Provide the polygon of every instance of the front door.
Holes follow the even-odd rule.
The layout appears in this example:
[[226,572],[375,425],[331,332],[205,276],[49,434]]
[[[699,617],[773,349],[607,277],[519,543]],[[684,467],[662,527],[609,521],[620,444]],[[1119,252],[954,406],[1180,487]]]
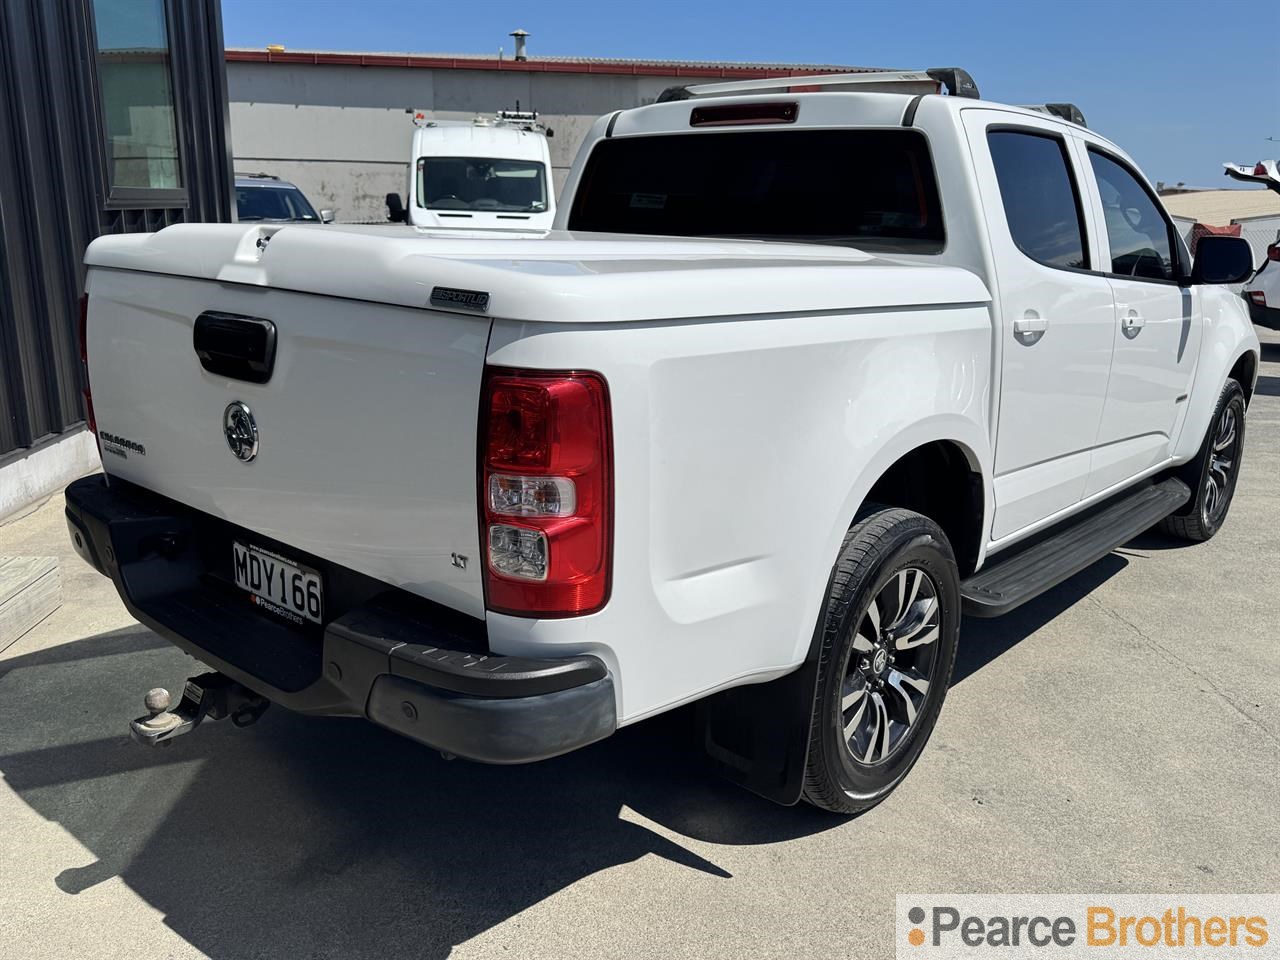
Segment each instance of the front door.
[[1122,160],[1098,148],[1081,144],[1094,174],[1093,214],[1109,261],[1099,269],[1107,271],[1115,303],[1114,353],[1105,407],[1085,496],[1119,485],[1166,460],[1187,407],[1187,395],[1202,332],[1198,298],[1192,287],[1179,286],[1181,247],[1171,221],[1143,183]]
[[995,509],[992,537],[998,540],[1078,503],[1083,498],[1106,394],[1113,347],[1114,309],[1112,287],[1105,276],[1091,272],[1090,252],[1078,175],[1062,125],[978,108],[963,111],[989,229],[996,283],[1000,368],[995,440]]

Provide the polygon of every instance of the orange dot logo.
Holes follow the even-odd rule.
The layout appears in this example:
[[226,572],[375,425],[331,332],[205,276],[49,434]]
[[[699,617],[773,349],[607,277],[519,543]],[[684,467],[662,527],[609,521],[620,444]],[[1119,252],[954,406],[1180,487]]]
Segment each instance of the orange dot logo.
[[915,925],[909,932],[907,937],[909,944],[916,947],[923,946],[925,939],[925,934],[919,925],[923,923],[926,915],[924,910],[917,906],[911,908],[908,912],[907,917],[910,923]]

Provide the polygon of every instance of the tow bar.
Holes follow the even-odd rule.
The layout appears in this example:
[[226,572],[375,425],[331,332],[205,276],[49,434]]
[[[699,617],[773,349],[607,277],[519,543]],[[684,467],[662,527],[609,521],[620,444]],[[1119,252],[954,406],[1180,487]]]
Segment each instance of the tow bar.
[[149,746],[167,746],[174,738],[191,732],[206,719],[215,721],[230,717],[236,727],[246,727],[256,722],[270,705],[269,701],[221,673],[211,672],[186,680],[182,698],[175,710],[170,711],[171,695],[163,688],[154,688],[147,693],[143,701],[149,715],[130,722],[130,734],[136,742]]

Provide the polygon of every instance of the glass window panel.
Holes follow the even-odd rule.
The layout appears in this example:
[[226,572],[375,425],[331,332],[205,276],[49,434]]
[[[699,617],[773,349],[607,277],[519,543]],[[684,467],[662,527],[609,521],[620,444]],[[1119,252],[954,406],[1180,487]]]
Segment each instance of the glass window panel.
[[97,62],[107,142],[109,181],[113,188],[146,189],[178,189],[183,186],[177,138],[164,0],[93,0],[98,47]]
[[1015,243],[1029,258],[1050,266],[1078,268],[1088,267],[1080,204],[1063,142],[1053,137],[1017,131],[998,130],[989,132],[988,139],[1008,226]]
[[541,161],[485,158],[435,156],[419,158],[417,162],[417,205],[430,209],[512,212],[543,212],[547,208],[544,166]]
[[1118,274],[1149,279],[1175,280],[1175,263],[1169,222],[1142,184],[1119,163],[1091,149],[1089,153],[1103,205],[1112,261],[1111,272]]
[[878,252],[937,253],[943,249],[945,238],[940,199],[927,143],[916,130],[794,129],[782,131],[732,132],[620,137],[596,143],[579,184],[569,222],[571,230],[674,236],[726,236],[850,245]]

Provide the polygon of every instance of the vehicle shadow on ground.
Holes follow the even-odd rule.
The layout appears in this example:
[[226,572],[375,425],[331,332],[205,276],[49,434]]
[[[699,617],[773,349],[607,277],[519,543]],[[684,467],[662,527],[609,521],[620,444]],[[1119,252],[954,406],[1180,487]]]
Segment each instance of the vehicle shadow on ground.
[[690,850],[684,840],[733,845],[770,843],[811,835],[846,822],[808,807],[780,808],[706,774],[693,745],[691,711],[684,710],[624,730],[603,743],[539,765],[500,768],[442,759],[438,754],[360,720],[304,718],[274,707],[252,731],[214,723],[161,749],[133,745],[124,733],[146,687],[198,672],[194,663],[143,628],[131,628],[0,661],[0,774],[34,811],[66,828],[98,860],[68,864],[54,882],[71,896],[117,875],[194,947],[216,958],[320,956],[436,957],[593,873],[652,854],[715,885],[731,877],[703,843]]
[[1255,395],[1276,396],[1280,396],[1280,377],[1262,375],[1257,378],[1255,390]]
[[[304,718],[274,707],[252,731],[214,723],[161,749],[132,745],[124,731],[145,687],[199,672],[196,664],[146,629],[135,627],[0,660],[0,773],[32,809],[63,826],[98,859],[66,866],[53,882],[70,896],[118,876],[193,946],[215,958],[303,956],[435,958],[591,874],[653,854],[714,884],[732,878],[705,844],[761,844],[808,836],[848,822],[805,806],[780,808],[709,775],[694,744],[692,711],[686,709],[625,729],[605,742],[542,764],[501,768],[454,761],[360,720]],[[1115,553],[1003,619],[966,621],[953,683],[960,682],[1006,652],[1126,565]],[[73,720],[61,721],[69,704],[75,705]],[[678,836],[670,840],[644,821]]]
[[1126,567],[1129,563],[1121,554],[1111,553],[1068,580],[1002,617],[991,619],[965,618],[963,625],[951,685],[953,687],[1003,655]]

